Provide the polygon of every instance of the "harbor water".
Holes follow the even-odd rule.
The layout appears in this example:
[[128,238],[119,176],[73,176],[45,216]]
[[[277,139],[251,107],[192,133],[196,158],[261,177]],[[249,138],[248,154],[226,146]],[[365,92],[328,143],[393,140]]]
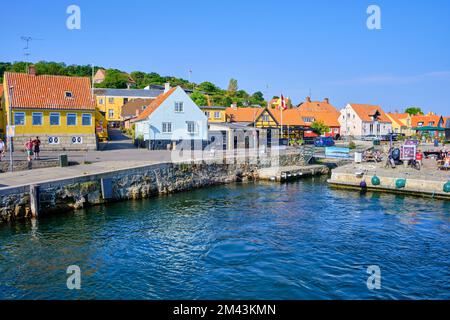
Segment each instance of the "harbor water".
[[[419,299],[450,299],[450,202],[395,195],[328,189],[325,176],[286,184],[266,183],[234,184],[202,189],[144,200],[117,203],[31,221],[0,225],[0,299]],[[67,286],[67,267],[76,265],[81,269],[81,288],[70,291]],[[368,282],[370,265],[379,267],[379,289],[369,289]]]

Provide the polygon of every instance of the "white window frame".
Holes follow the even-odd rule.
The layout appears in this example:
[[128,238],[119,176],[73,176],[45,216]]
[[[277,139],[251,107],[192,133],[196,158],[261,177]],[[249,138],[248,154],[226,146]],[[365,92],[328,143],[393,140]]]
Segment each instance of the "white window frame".
[[[184,111],[184,103],[181,101],[175,101],[174,104],[174,109],[175,113],[183,113]],[[181,108],[178,107],[181,106]]]
[[[114,118],[115,113],[114,110],[115,109],[108,109],[108,118]],[[111,116],[111,112],[112,110],[112,114]]]
[[[66,116],[66,125],[69,126],[76,126],[77,124],[77,114],[75,113],[67,113]],[[69,117],[70,115],[74,115],[75,117],[75,124],[69,124]]]
[[[92,126],[92,114],[88,113],[83,113],[81,119],[82,121],[81,122],[82,126]],[[89,116],[89,124],[84,124],[83,121],[83,117],[85,116]]]
[[208,119],[210,118],[210,112],[209,111],[205,111],[205,114]]
[[[43,113],[41,112],[32,112],[32,126],[42,126],[43,124]],[[36,115],[40,115],[40,124],[34,124],[34,116]]]
[[114,104],[115,100],[114,97],[109,97],[108,100],[109,105],[110,104]]
[[[17,126],[25,126],[26,124],[26,116],[25,112],[14,112],[13,115],[14,125]],[[16,115],[22,115],[23,117],[23,124],[17,124],[16,121]]]
[[163,122],[162,125],[162,133],[172,133],[172,122]]
[[104,104],[104,99],[102,98],[99,99],[99,104],[102,105]]
[[[61,114],[58,112],[50,112],[49,117],[49,125],[52,126],[60,126],[61,124]],[[52,116],[56,116],[57,115],[58,117],[58,124],[52,124],[52,120],[51,122]]]
[[[185,129],[187,129],[187,133],[190,134],[197,134],[198,132],[198,127],[196,122],[194,121],[186,121],[187,128]],[[193,124],[193,131],[190,131],[189,129],[191,124],[192,126]]]
[[220,111],[215,111],[214,114],[214,118],[216,119],[220,119],[221,118],[221,114]]
[[[52,145],[53,144],[60,144],[60,140],[59,137],[55,136],[49,136],[48,139],[48,143]],[[55,139],[57,140],[55,143]]]

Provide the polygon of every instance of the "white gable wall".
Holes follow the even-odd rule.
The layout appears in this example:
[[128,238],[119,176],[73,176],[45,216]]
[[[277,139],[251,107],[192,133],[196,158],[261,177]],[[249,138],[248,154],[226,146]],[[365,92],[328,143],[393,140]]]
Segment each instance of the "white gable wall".
[[[177,86],[177,89],[149,116],[147,120],[141,121],[136,124],[136,134],[143,134],[145,140],[207,140],[208,135],[207,130],[207,118],[201,110],[181,88]],[[172,133],[163,133],[163,123],[171,123]],[[188,126],[187,122],[195,122],[196,133],[188,133]],[[175,112],[175,102],[183,102],[183,112]]]

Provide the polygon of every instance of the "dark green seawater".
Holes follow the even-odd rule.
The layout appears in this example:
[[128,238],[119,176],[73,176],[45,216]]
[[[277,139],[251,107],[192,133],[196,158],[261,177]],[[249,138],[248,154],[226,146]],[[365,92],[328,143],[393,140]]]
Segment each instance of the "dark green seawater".
[[[287,184],[267,184],[227,185],[145,200],[119,203],[41,219],[37,221],[0,226],[0,299],[328,299],[411,299],[422,298],[427,299],[450,298],[450,202],[391,195],[385,195],[328,189],[324,177]],[[78,265],[82,271],[81,290],[68,290],[66,268],[71,265]],[[381,272],[381,290],[369,290],[366,284],[369,265],[379,265]]]

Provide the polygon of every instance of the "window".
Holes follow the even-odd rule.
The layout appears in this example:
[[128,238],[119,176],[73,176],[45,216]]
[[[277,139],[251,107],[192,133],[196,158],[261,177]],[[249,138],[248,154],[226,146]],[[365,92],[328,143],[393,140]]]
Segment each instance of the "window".
[[434,126],[435,122],[434,121],[430,121],[428,125],[430,126]]
[[77,115],[72,113],[68,113],[67,116],[67,126],[76,126],[77,119]]
[[43,115],[41,112],[33,112],[32,115],[32,125],[35,126],[40,126],[42,125],[42,121]]
[[128,98],[124,98],[123,100],[123,104],[125,104],[130,100]]
[[381,127],[380,124],[377,124],[377,134],[381,133],[380,132]]
[[192,133],[190,134],[196,133],[196,125],[194,121],[188,121],[187,124],[187,129],[188,133]]
[[111,98],[108,98],[108,102],[111,104],[115,103],[114,102],[114,98],[113,97],[109,97]]
[[210,112],[208,111],[206,111],[205,114],[207,118],[210,118]]
[[110,118],[114,118],[114,109],[109,109],[108,112],[108,117]]
[[315,120],[314,117],[303,117],[303,121],[309,123],[315,122],[313,121]]
[[82,144],[83,142],[83,141],[82,137],[78,136],[75,136],[71,138],[72,145],[73,144]]
[[73,98],[73,93],[70,91],[65,91],[65,97],[68,98]]
[[163,122],[162,125],[162,132],[165,133],[171,133],[172,131],[172,123],[168,122]]
[[25,113],[23,112],[15,112],[14,115],[14,124],[17,125],[25,125]]
[[214,118],[216,119],[220,119],[221,117],[220,112],[216,111],[215,113],[214,111]]
[[103,98],[100,98],[99,100],[99,104],[102,105],[104,104],[104,102]]
[[418,127],[422,127],[424,123],[422,122],[418,122]]
[[183,112],[183,102],[175,102],[175,112]]
[[51,144],[59,144],[59,138],[57,137],[51,136],[49,137],[48,138],[48,143]]
[[92,117],[91,114],[82,114],[82,125],[85,126],[91,126],[92,123],[91,118]]
[[370,134],[373,134],[373,124],[370,124]]
[[50,125],[53,126],[59,126],[60,124],[60,113],[50,113]]

